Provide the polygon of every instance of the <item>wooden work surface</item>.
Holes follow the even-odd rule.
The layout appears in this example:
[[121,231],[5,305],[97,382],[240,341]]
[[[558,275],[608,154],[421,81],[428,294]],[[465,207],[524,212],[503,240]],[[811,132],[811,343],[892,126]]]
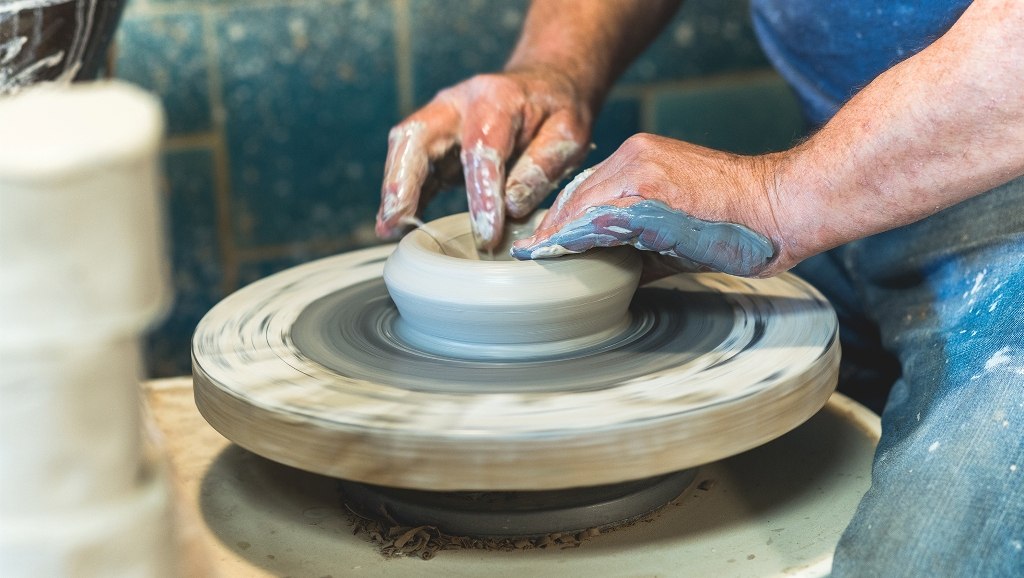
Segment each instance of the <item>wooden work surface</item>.
[[273,463],[231,444],[204,421],[194,406],[191,378],[150,381],[142,385],[157,443],[167,455],[179,506],[178,530],[184,544],[187,576],[511,576],[733,576],[821,576],[829,571],[832,550],[869,482],[871,457],[880,430],[876,415],[836,393],[823,410],[801,427],[771,443],[726,460],[701,467],[696,478],[705,488],[693,486],[649,522],[595,537],[574,549],[498,552],[470,550],[442,552],[430,562],[411,558],[385,560],[374,545],[352,534],[348,516],[337,499],[335,480]]

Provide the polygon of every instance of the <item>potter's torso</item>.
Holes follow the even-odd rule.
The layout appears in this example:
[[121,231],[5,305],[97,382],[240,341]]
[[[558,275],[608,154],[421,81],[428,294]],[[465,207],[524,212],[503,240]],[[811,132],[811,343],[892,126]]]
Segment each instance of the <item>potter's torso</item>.
[[922,50],[947,31],[965,10],[971,0],[853,0],[838,2],[815,0],[752,0],[751,7],[754,26],[767,56],[796,91],[803,105],[805,116],[814,124],[824,123],[848,99],[886,69]]

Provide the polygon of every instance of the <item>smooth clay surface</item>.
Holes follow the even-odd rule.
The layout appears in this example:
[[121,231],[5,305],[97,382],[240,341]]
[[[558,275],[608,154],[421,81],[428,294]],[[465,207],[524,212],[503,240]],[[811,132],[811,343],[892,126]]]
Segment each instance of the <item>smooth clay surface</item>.
[[[498,251],[491,259],[476,253],[468,214],[457,214],[433,221],[404,237],[385,265],[383,278],[401,317],[395,327],[406,341],[426,351],[457,358],[476,359],[544,359],[600,344],[625,330],[629,322],[628,307],[640,279],[641,259],[634,250],[626,248],[596,250],[583,255],[539,262],[513,260],[506,251]],[[504,238],[508,244],[533,228],[533,223],[506,226]]]
[[199,323],[193,342],[196,404],[206,419],[229,440],[275,461],[330,476],[390,486],[436,490],[540,490],[606,484],[652,476],[711,462],[756,447],[793,429],[820,409],[836,385],[839,357],[836,316],[827,301],[809,285],[790,274],[756,281],[719,274],[677,275],[640,288],[631,304],[629,327],[609,343],[541,360],[469,360],[427,352],[404,340],[396,326],[399,317],[380,276],[393,245],[344,254],[296,267],[250,285],[221,302]]

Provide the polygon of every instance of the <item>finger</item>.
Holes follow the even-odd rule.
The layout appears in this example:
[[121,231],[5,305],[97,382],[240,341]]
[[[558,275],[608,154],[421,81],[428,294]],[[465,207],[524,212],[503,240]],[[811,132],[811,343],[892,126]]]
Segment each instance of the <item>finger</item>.
[[769,239],[745,226],[733,223],[704,221],[661,202],[634,197],[610,200],[608,204],[590,208],[577,218],[563,225],[556,224],[537,232],[534,236],[513,247],[513,256],[520,258],[541,258],[581,252],[597,247],[632,245],[638,249],[684,260],[687,268],[694,264],[699,267],[741,276],[752,276],[764,269],[775,255],[775,248]]
[[391,130],[381,192],[381,201],[376,222],[376,232],[380,237],[391,238],[400,233],[408,219],[416,215],[423,186],[430,174],[432,160],[442,157],[455,143],[455,128],[458,124],[458,113],[445,103],[435,103],[425,107]]
[[[520,259],[534,259],[580,253],[598,247],[605,247],[632,244],[636,236],[636,224],[632,222],[634,216],[628,212],[628,208],[611,204],[591,207],[577,217],[567,222],[555,221],[546,226],[542,224],[534,235],[513,244],[512,255]],[[628,203],[634,203],[642,199],[624,199]]]
[[577,128],[576,123],[565,115],[558,115],[549,119],[540,127],[535,138],[527,147],[510,171],[505,192],[505,203],[509,214],[514,217],[522,217],[534,210],[555,187],[559,181],[581,161],[586,153],[587,135]]
[[491,251],[500,241],[505,218],[503,195],[505,176],[505,164],[512,152],[519,123],[518,119],[512,118],[507,114],[492,110],[480,110],[472,117],[464,121],[461,138],[462,146],[461,156],[472,228],[478,250]]

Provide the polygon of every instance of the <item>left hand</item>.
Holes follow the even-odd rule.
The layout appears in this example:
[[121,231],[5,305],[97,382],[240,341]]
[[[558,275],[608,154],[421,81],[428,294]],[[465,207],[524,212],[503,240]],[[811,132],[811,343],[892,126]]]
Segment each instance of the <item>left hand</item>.
[[[679,271],[715,270],[741,276],[770,276],[790,268],[799,261],[789,249],[779,224],[779,210],[773,182],[773,155],[753,156],[734,155],[655,135],[641,134],[629,138],[617,151],[600,164],[578,175],[560,194],[533,236],[514,243],[512,253],[519,259],[532,259],[579,253],[595,247],[629,245],[667,257],[658,259],[660,272],[645,270],[645,277]],[[650,269],[652,259],[645,259],[645,269]]]

